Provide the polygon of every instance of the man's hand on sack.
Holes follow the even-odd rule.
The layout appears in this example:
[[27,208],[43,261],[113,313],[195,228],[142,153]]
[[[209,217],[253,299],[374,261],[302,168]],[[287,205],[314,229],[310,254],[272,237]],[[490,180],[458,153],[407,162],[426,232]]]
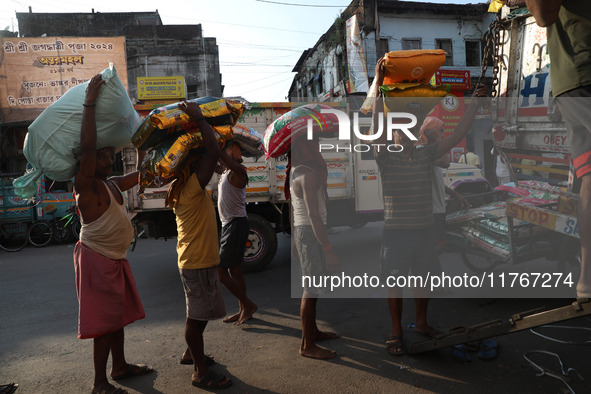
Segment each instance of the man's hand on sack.
[[179,109],[180,109],[188,115],[195,120],[199,120],[203,119],[203,116],[200,108],[198,104],[194,102],[190,102],[184,101],[178,104]]

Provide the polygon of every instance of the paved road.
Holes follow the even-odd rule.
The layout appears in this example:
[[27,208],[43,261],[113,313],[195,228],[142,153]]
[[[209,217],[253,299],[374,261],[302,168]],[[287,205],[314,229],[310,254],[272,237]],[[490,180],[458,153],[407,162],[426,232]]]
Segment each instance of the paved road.
[[[299,300],[290,297],[290,278],[289,239],[282,234],[276,258],[265,272],[246,275],[250,297],[260,306],[255,319],[240,327],[214,322],[205,330],[206,351],[214,355],[219,364],[214,369],[230,376],[235,384],[228,392],[268,392],[279,393],[324,392],[356,393],[364,392],[461,393],[562,393],[566,387],[560,381],[547,377],[536,377],[534,369],[523,360],[525,351],[544,349],[559,354],[565,366],[577,369],[585,379],[584,383],[574,377],[570,384],[578,392],[591,392],[591,372],[588,347],[553,343],[526,331],[497,338],[501,346],[498,357],[492,361],[479,360],[473,352],[471,363],[463,364],[453,359],[449,348],[415,356],[392,357],[384,351],[384,340],[390,328],[385,299],[332,299],[319,301],[318,317],[322,328],[338,331],[343,338],[325,344],[338,351],[339,356],[334,361],[319,361],[302,358],[297,353],[300,339]],[[20,384],[19,393],[82,393],[90,391],[93,374],[91,355],[92,341],[76,339],[77,309],[72,258],[73,245],[56,245],[41,249],[27,248],[17,253],[0,252],[0,383],[16,382]],[[190,385],[191,367],[179,365],[177,361],[184,349],[184,297],[176,266],[175,240],[141,240],[129,257],[147,315],[145,319],[126,327],[126,349],[129,362],[147,363],[155,367],[156,373],[123,383],[131,393],[189,393],[199,391]],[[573,300],[437,299],[430,303],[430,322],[441,330],[498,319],[507,319],[511,314],[543,306],[563,306]],[[330,237],[338,250],[346,250],[347,245],[361,242],[372,247],[379,246],[380,229],[377,223],[358,230],[338,229]],[[570,339],[590,339],[580,330],[563,332],[555,329],[546,333]],[[414,318],[413,300],[405,300],[404,323],[411,323]],[[558,372],[560,366],[554,358],[538,356],[535,360]],[[591,327],[591,318],[579,318],[562,325]],[[444,264],[448,269],[461,264],[457,255],[447,255]],[[407,343],[421,339],[409,328],[404,336]],[[237,310],[236,302],[225,293],[228,312]],[[359,264],[376,264],[370,258],[359,256]]]

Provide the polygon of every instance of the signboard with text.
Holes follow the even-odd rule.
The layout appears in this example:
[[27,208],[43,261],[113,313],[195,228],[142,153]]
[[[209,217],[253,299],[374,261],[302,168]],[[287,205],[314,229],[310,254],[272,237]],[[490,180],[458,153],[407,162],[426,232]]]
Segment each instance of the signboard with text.
[[439,69],[435,74],[436,85],[446,84],[450,85],[451,89],[456,91],[469,90],[471,89],[470,70],[443,70]]
[[113,63],[124,86],[127,87],[127,69],[124,37],[5,37],[0,39],[1,50],[0,75],[0,115],[2,123],[33,121],[44,109],[57,100],[70,88],[85,82]]
[[143,100],[174,99],[174,98],[179,99],[185,98],[185,80],[183,76],[172,76],[168,77],[137,77],[137,89],[138,99]]

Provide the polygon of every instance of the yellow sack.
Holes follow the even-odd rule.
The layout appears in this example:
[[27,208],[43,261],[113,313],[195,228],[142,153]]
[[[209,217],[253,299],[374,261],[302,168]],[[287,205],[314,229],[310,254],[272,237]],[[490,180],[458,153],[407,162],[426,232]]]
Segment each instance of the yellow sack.
[[388,113],[391,112],[402,112],[411,113],[417,117],[418,122],[417,131],[425,117],[429,114],[448,92],[451,86],[447,85],[433,86],[429,84],[391,84],[381,86],[380,88],[385,97],[384,106],[384,111]]
[[448,94],[450,90],[450,85],[444,84],[445,85],[434,86],[429,84],[407,83],[397,83],[395,84],[382,85],[380,88],[385,97],[414,97],[421,98],[419,97],[432,98],[441,98]]
[[[190,132],[188,131],[197,128],[197,124],[187,115],[178,108],[178,103],[175,103],[154,109],[142,123],[139,128],[133,136],[131,140],[135,147],[144,150],[157,146],[176,132],[181,131]],[[205,119],[212,127],[225,126],[231,126],[235,125],[244,110],[243,104],[238,102],[229,102],[224,99],[218,99],[210,97],[205,97],[188,101],[198,103]]]
[[[204,103],[199,105],[202,113],[210,125],[214,126],[223,125],[235,125],[243,111],[243,105],[239,103],[229,103],[224,98],[210,102]],[[157,113],[150,115],[150,119],[158,129],[165,129],[184,125],[190,123],[191,118],[184,112],[174,105],[165,107]],[[191,128],[191,125],[184,128]]]
[[[199,147],[203,145],[202,135],[200,131],[194,129],[194,132],[190,132],[180,135],[168,149],[158,164],[158,176],[164,178],[168,178],[175,175],[182,166],[191,149]],[[216,139],[222,147],[225,143],[225,142],[233,138],[233,133],[232,126],[215,126],[213,128]]]

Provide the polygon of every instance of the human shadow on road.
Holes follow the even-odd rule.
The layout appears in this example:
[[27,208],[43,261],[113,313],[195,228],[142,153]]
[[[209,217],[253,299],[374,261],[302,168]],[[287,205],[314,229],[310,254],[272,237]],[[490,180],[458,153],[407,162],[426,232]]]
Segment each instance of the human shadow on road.
[[156,380],[158,376],[158,372],[155,370],[148,374],[127,379],[115,382],[115,386],[120,386],[132,389],[144,394],[166,394],[159,390],[154,387]]

